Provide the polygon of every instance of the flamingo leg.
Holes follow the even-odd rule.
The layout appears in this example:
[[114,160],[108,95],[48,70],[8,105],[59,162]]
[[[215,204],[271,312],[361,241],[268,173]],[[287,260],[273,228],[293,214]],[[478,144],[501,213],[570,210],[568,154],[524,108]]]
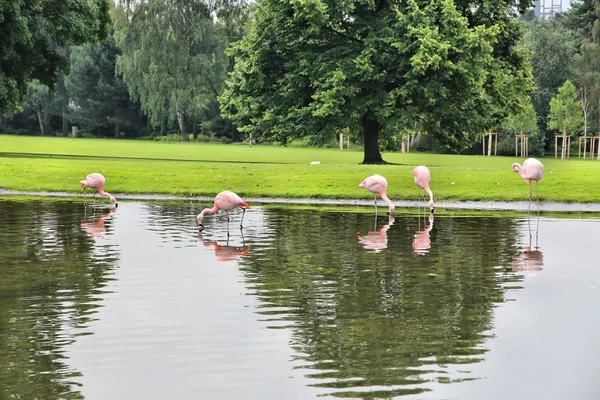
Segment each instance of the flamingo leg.
[[229,229],[229,212],[227,212],[227,238],[229,239],[230,234]]
[[245,214],[245,210],[243,207],[242,210],[243,211],[242,216],[240,222],[240,229],[243,229],[243,219]]
[[540,214],[539,201],[539,182],[536,181],[536,193],[537,211],[538,217],[537,221],[536,234],[536,241],[539,229],[539,218]]
[[377,214],[377,195],[374,195],[374,200],[375,206],[376,216]]
[[86,187],[83,188],[84,202],[84,207],[87,207],[86,191]]

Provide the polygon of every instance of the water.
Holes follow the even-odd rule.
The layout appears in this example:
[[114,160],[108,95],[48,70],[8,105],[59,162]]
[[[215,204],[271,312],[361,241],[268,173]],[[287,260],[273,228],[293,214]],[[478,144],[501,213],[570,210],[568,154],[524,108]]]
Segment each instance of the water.
[[245,215],[243,235],[238,228],[240,213],[231,214],[228,239],[225,215],[205,217],[206,230],[199,235],[194,222],[200,205],[122,203],[118,209],[82,207],[80,203],[0,201],[0,398],[49,399],[76,398],[99,399],[309,399],[313,398],[410,399],[600,399],[600,345],[599,219],[540,218],[537,245],[533,218],[531,242],[527,217],[452,217],[394,216],[314,211],[254,207]]

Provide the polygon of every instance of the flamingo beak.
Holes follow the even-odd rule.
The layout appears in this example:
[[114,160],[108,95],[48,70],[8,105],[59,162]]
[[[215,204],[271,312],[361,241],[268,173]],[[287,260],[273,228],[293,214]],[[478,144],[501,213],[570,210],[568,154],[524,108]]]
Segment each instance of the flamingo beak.
[[200,232],[204,230],[204,226],[201,222],[198,226],[198,228]]
[[81,189],[84,189],[85,187],[85,186],[82,182],[80,185]]
[[433,207],[431,210],[431,214],[434,214],[434,210]]

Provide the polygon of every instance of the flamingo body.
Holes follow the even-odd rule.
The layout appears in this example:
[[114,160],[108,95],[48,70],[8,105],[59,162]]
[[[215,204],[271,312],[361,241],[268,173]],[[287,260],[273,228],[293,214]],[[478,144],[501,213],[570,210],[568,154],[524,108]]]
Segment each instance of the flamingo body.
[[[363,182],[359,184],[359,187],[362,187],[366,189],[370,192],[375,194],[379,194],[384,201],[388,204],[388,211],[390,215],[395,208],[395,207],[391,201],[387,196],[387,191],[388,183],[385,177],[375,174],[368,177]],[[375,205],[377,205],[376,200],[375,196]]]
[[432,214],[434,211],[434,207],[433,194],[429,186],[431,179],[431,174],[429,169],[425,165],[415,167],[412,173],[414,180],[415,184],[419,187],[419,199],[420,197],[420,189],[422,188],[425,192],[429,194],[430,199],[428,204]]
[[[205,214],[213,214],[220,210],[228,212],[234,209],[240,207],[245,213],[245,209],[249,209],[251,207],[235,193],[230,191],[223,191],[218,193],[214,201],[214,206],[211,208],[207,208],[203,209],[201,213],[197,217],[197,221],[200,227],[203,228],[202,222]],[[241,223],[243,220],[243,214],[242,216],[242,220],[240,223],[240,227],[242,227]]]
[[529,199],[532,200],[532,181],[536,181],[536,198],[539,202],[539,196],[538,187],[539,181],[543,178],[544,174],[544,167],[542,163],[538,160],[534,158],[529,158],[523,163],[522,167],[519,163],[512,163],[512,170],[520,175],[530,187],[530,194]]
[[111,202],[118,206],[116,198],[109,193],[104,191],[104,188],[106,181],[105,177],[99,173],[92,173],[87,175],[85,180],[79,182],[81,187],[84,191],[85,195],[85,189],[89,188],[94,189],[101,195],[109,198]]

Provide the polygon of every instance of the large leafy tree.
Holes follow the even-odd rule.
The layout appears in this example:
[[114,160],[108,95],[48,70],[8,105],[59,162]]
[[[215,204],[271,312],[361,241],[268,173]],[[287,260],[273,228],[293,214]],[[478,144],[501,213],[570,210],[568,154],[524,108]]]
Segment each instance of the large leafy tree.
[[118,138],[122,130],[139,128],[141,111],[138,104],[130,100],[127,87],[119,77],[115,76],[116,58],[120,53],[111,37],[110,39],[96,44],[89,44],[72,48],[70,74],[67,80],[66,84],[73,108],[70,112],[71,120],[75,123],[79,124],[82,128],[103,136],[111,134]]
[[558,94],[550,101],[550,113],[548,123],[548,128],[558,131],[562,134],[573,136],[582,129],[583,121],[583,113],[575,85],[570,81],[566,81],[559,89]]
[[53,104],[53,97],[47,85],[40,84],[37,80],[29,83],[27,90],[27,95],[25,99],[24,105],[30,108],[37,118],[41,135],[44,136],[49,130],[49,121]]
[[531,63],[535,85],[535,91],[532,95],[532,102],[538,118],[538,127],[545,135],[549,134],[547,127],[551,99],[556,95],[560,86],[567,80],[574,80],[577,74],[574,64],[574,57],[577,50],[578,41],[575,31],[564,26],[559,19],[553,18],[549,20],[533,21],[528,25],[524,38],[525,45],[532,51]]
[[27,90],[27,83],[35,79],[51,87],[55,84],[61,71],[67,68],[67,63],[63,48],[70,44],[81,44],[98,40],[106,35],[106,26],[109,20],[109,0],[81,0],[75,1],[53,0],[0,0],[0,114],[13,110],[24,97]]
[[181,137],[184,141],[189,139],[188,128],[185,121],[198,113],[221,93],[226,71],[227,62],[224,52],[227,42],[223,24],[213,16],[219,11],[220,3],[189,0],[149,0],[137,1],[123,0],[115,10],[115,39],[122,52],[117,61],[117,68],[132,95],[138,99],[154,125],[160,124],[165,115],[175,116],[178,122]]
[[230,49],[236,64],[221,100],[223,113],[235,122],[241,130],[281,143],[300,136],[311,136],[314,142],[324,142],[334,137],[339,129],[348,128],[362,135],[364,143],[364,163],[383,163],[379,148],[380,135],[412,126],[418,120],[425,131],[433,134],[443,142],[459,149],[468,144],[486,126],[502,120],[509,111],[520,108],[520,100],[532,87],[526,53],[517,47],[520,31],[519,23],[511,17],[513,12],[524,11],[529,1],[492,1],[410,0],[406,1],[380,0],[346,1],[322,0],[301,0],[289,1],[261,0],[257,5],[252,24],[246,36]]

